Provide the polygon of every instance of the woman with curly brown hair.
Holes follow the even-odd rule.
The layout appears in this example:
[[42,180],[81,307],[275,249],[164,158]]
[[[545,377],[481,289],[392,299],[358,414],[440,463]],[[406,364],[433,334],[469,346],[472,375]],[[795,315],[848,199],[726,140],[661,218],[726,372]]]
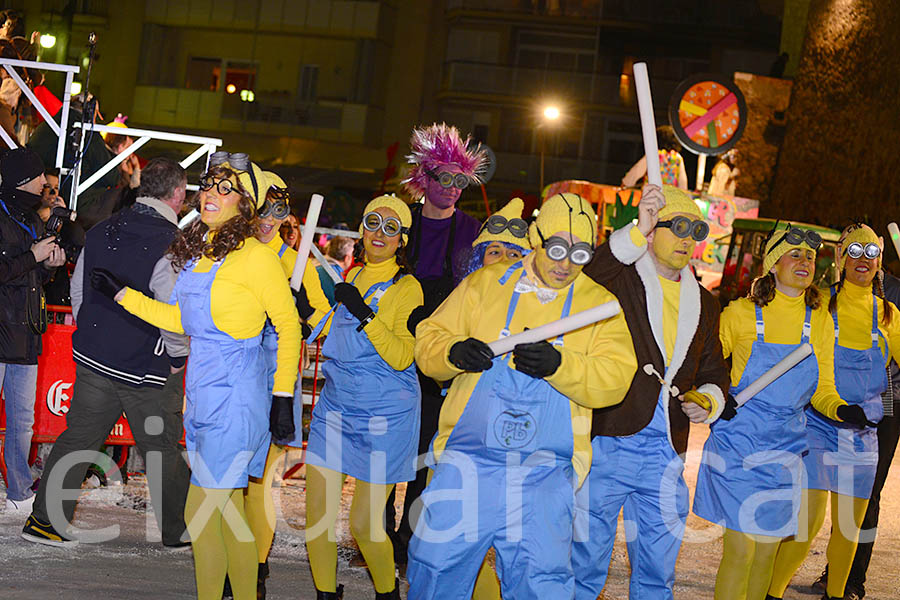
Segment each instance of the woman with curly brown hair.
[[788,225],[775,227],[767,241],[762,275],[753,282],[749,296],[732,302],[721,314],[719,334],[725,357],[732,357],[731,394],[739,393],[802,343],[811,343],[814,352],[739,408],[730,394],[721,418],[712,425],[701,463],[693,509],[696,515],[725,527],[723,553],[716,580],[715,599],[765,599],[780,540],[797,534],[803,464],[802,457],[807,451],[805,406],[810,402],[817,410],[835,420],[846,405],[836,392],[833,365],[833,334],[827,308],[813,284],[816,251],[823,241],[817,233]]
[[[176,238],[170,249],[175,268],[181,270],[173,292],[172,305],[153,300],[125,286],[107,271],[93,270],[91,285],[155,327],[191,335],[191,351],[186,380],[187,404],[185,415],[186,444],[193,473],[184,514],[193,545],[198,599],[219,600],[227,571],[236,600],[256,599],[257,577],[257,548],[245,515],[243,492],[249,476],[262,477],[271,437],[282,438],[293,435],[292,397],[299,364],[300,324],[294,301],[277,255],[254,237],[257,210],[266,196],[260,180],[262,172],[243,155],[216,153],[210,169],[201,180],[199,200],[200,217]],[[266,367],[261,339],[267,316],[278,332],[277,363],[272,394],[267,391]]]

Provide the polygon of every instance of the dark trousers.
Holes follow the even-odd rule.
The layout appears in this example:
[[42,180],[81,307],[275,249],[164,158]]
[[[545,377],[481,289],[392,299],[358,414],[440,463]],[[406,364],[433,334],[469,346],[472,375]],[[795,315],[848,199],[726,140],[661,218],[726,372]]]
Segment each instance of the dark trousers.
[[[423,468],[417,471],[415,480],[408,482],[407,486],[402,515],[399,526],[395,532],[396,513],[394,504],[395,500],[395,488],[387,499],[385,510],[386,530],[394,545],[395,560],[399,563],[406,563],[409,540],[411,539],[415,524],[410,522],[410,515],[413,502],[419,497],[426,487],[428,468]],[[426,391],[423,385],[422,396],[420,433],[418,451],[420,456],[426,453],[433,438],[437,431],[443,396]]]
[[[152,501],[165,545],[178,543],[185,532],[184,509],[189,484],[190,474],[179,444],[183,429],[182,407],[184,394],[183,371],[170,375],[164,387],[152,386],[135,387],[100,375],[78,364],[70,409],[66,416],[67,428],[58,438],[46,462],[33,508],[34,516],[44,522],[49,521],[48,502],[60,502],[60,498],[48,497],[48,483],[58,462],[73,451],[98,451],[122,413],[126,415],[137,446],[145,458]],[[64,473],[62,489],[79,490],[92,460],[73,465]],[[62,500],[62,510],[67,522],[71,523],[78,500]],[[158,452],[161,458],[161,480],[154,481],[160,471],[149,467],[156,458],[149,452]],[[53,523],[57,530],[64,534],[65,523]]]
[[[895,416],[883,418],[879,424],[877,431],[879,450],[879,455],[873,489],[865,516],[862,522],[862,530],[877,528],[879,516],[881,492],[886,480],[900,437],[900,414],[895,412]],[[863,592],[866,574],[871,559],[874,542],[858,544],[854,559],[848,579],[848,588],[854,587]]]

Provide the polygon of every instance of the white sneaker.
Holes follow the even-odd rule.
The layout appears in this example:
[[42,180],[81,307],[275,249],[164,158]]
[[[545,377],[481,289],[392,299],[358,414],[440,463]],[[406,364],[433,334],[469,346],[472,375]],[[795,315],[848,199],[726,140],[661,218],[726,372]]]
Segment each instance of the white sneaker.
[[33,495],[28,498],[23,500],[14,500],[7,498],[6,501],[6,513],[14,512],[26,515],[31,515],[33,504],[35,499],[35,495]]

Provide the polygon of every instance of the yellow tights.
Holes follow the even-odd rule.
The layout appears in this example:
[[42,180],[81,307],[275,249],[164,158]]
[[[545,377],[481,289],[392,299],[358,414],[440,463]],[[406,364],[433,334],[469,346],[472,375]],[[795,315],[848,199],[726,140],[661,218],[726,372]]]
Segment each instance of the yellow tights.
[[714,598],[718,600],[764,600],[766,595],[780,538],[747,533],[726,529],[723,540],[723,553],[717,574]]
[[[826,552],[828,568],[827,594],[832,597],[841,598],[844,594],[844,589],[852,564],[862,521],[868,505],[868,499],[852,497],[822,490],[803,490],[800,514],[801,532],[803,532],[805,514],[806,535],[803,540],[790,539],[782,542],[778,551],[774,572],[768,594],[781,599],[791,579],[806,557],[813,540],[823,524],[829,495],[831,499],[832,528]],[[845,512],[851,510],[850,516]]]
[[[342,487],[345,475],[329,469],[307,465],[306,491],[307,501],[307,518],[306,541],[309,560],[316,588],[324,592],[336,592],[337,547],[335,530],[340,511]],[[394,484],[373,484],[357,479],[350,511],[350,530],[359,547],[371,574],[376,592],[383,593],[391,592],[395,586],[395,565],[393,557],[393,546],[383,527],[384,506]]]
[[256,544],[244,514],[243,489],[218,489],[204,488],[191,484],[186,500],[185,517],[192,544],[198,600],[221,600],[226,571],[230,580],[235,600],[254,600],[256,596],[257,581]]
[[262,563],[266,562],[273,540],[276,522],[275,508],[272,496],[272,488],[275,472],[275,465],[278,460],[285,452],[284,447],[272,444],[269,450],[262,478],[250,478],[244,493],[245,507],[248,522],[257,544],[258,562]]

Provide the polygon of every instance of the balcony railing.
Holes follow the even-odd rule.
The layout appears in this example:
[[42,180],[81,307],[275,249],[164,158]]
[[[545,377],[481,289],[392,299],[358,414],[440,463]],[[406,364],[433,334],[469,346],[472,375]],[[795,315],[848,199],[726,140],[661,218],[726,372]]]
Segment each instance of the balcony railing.
[[471,10],[485,12],[558,17],[646,23],[696,25],[711,27],[730,27],[745,29],[779,31],[779,23],[776,16],[761,13],[757,0],[732,0],[728,2],[712,2],[705,0],[607,0],[600,2],[594,0],[447,0],[447,10]]
[[[630,90],[624,96],[620,88],[621,76],[558,71],[456,61],[444,64],[443,91],[454,93],[468,93],[538,99],[544,97],[564,98],[586,103],[612,105],[633,104],[634,96]],[[657,78],[652,81],[652,91],[659,109],[665,106],[679,82]]]

